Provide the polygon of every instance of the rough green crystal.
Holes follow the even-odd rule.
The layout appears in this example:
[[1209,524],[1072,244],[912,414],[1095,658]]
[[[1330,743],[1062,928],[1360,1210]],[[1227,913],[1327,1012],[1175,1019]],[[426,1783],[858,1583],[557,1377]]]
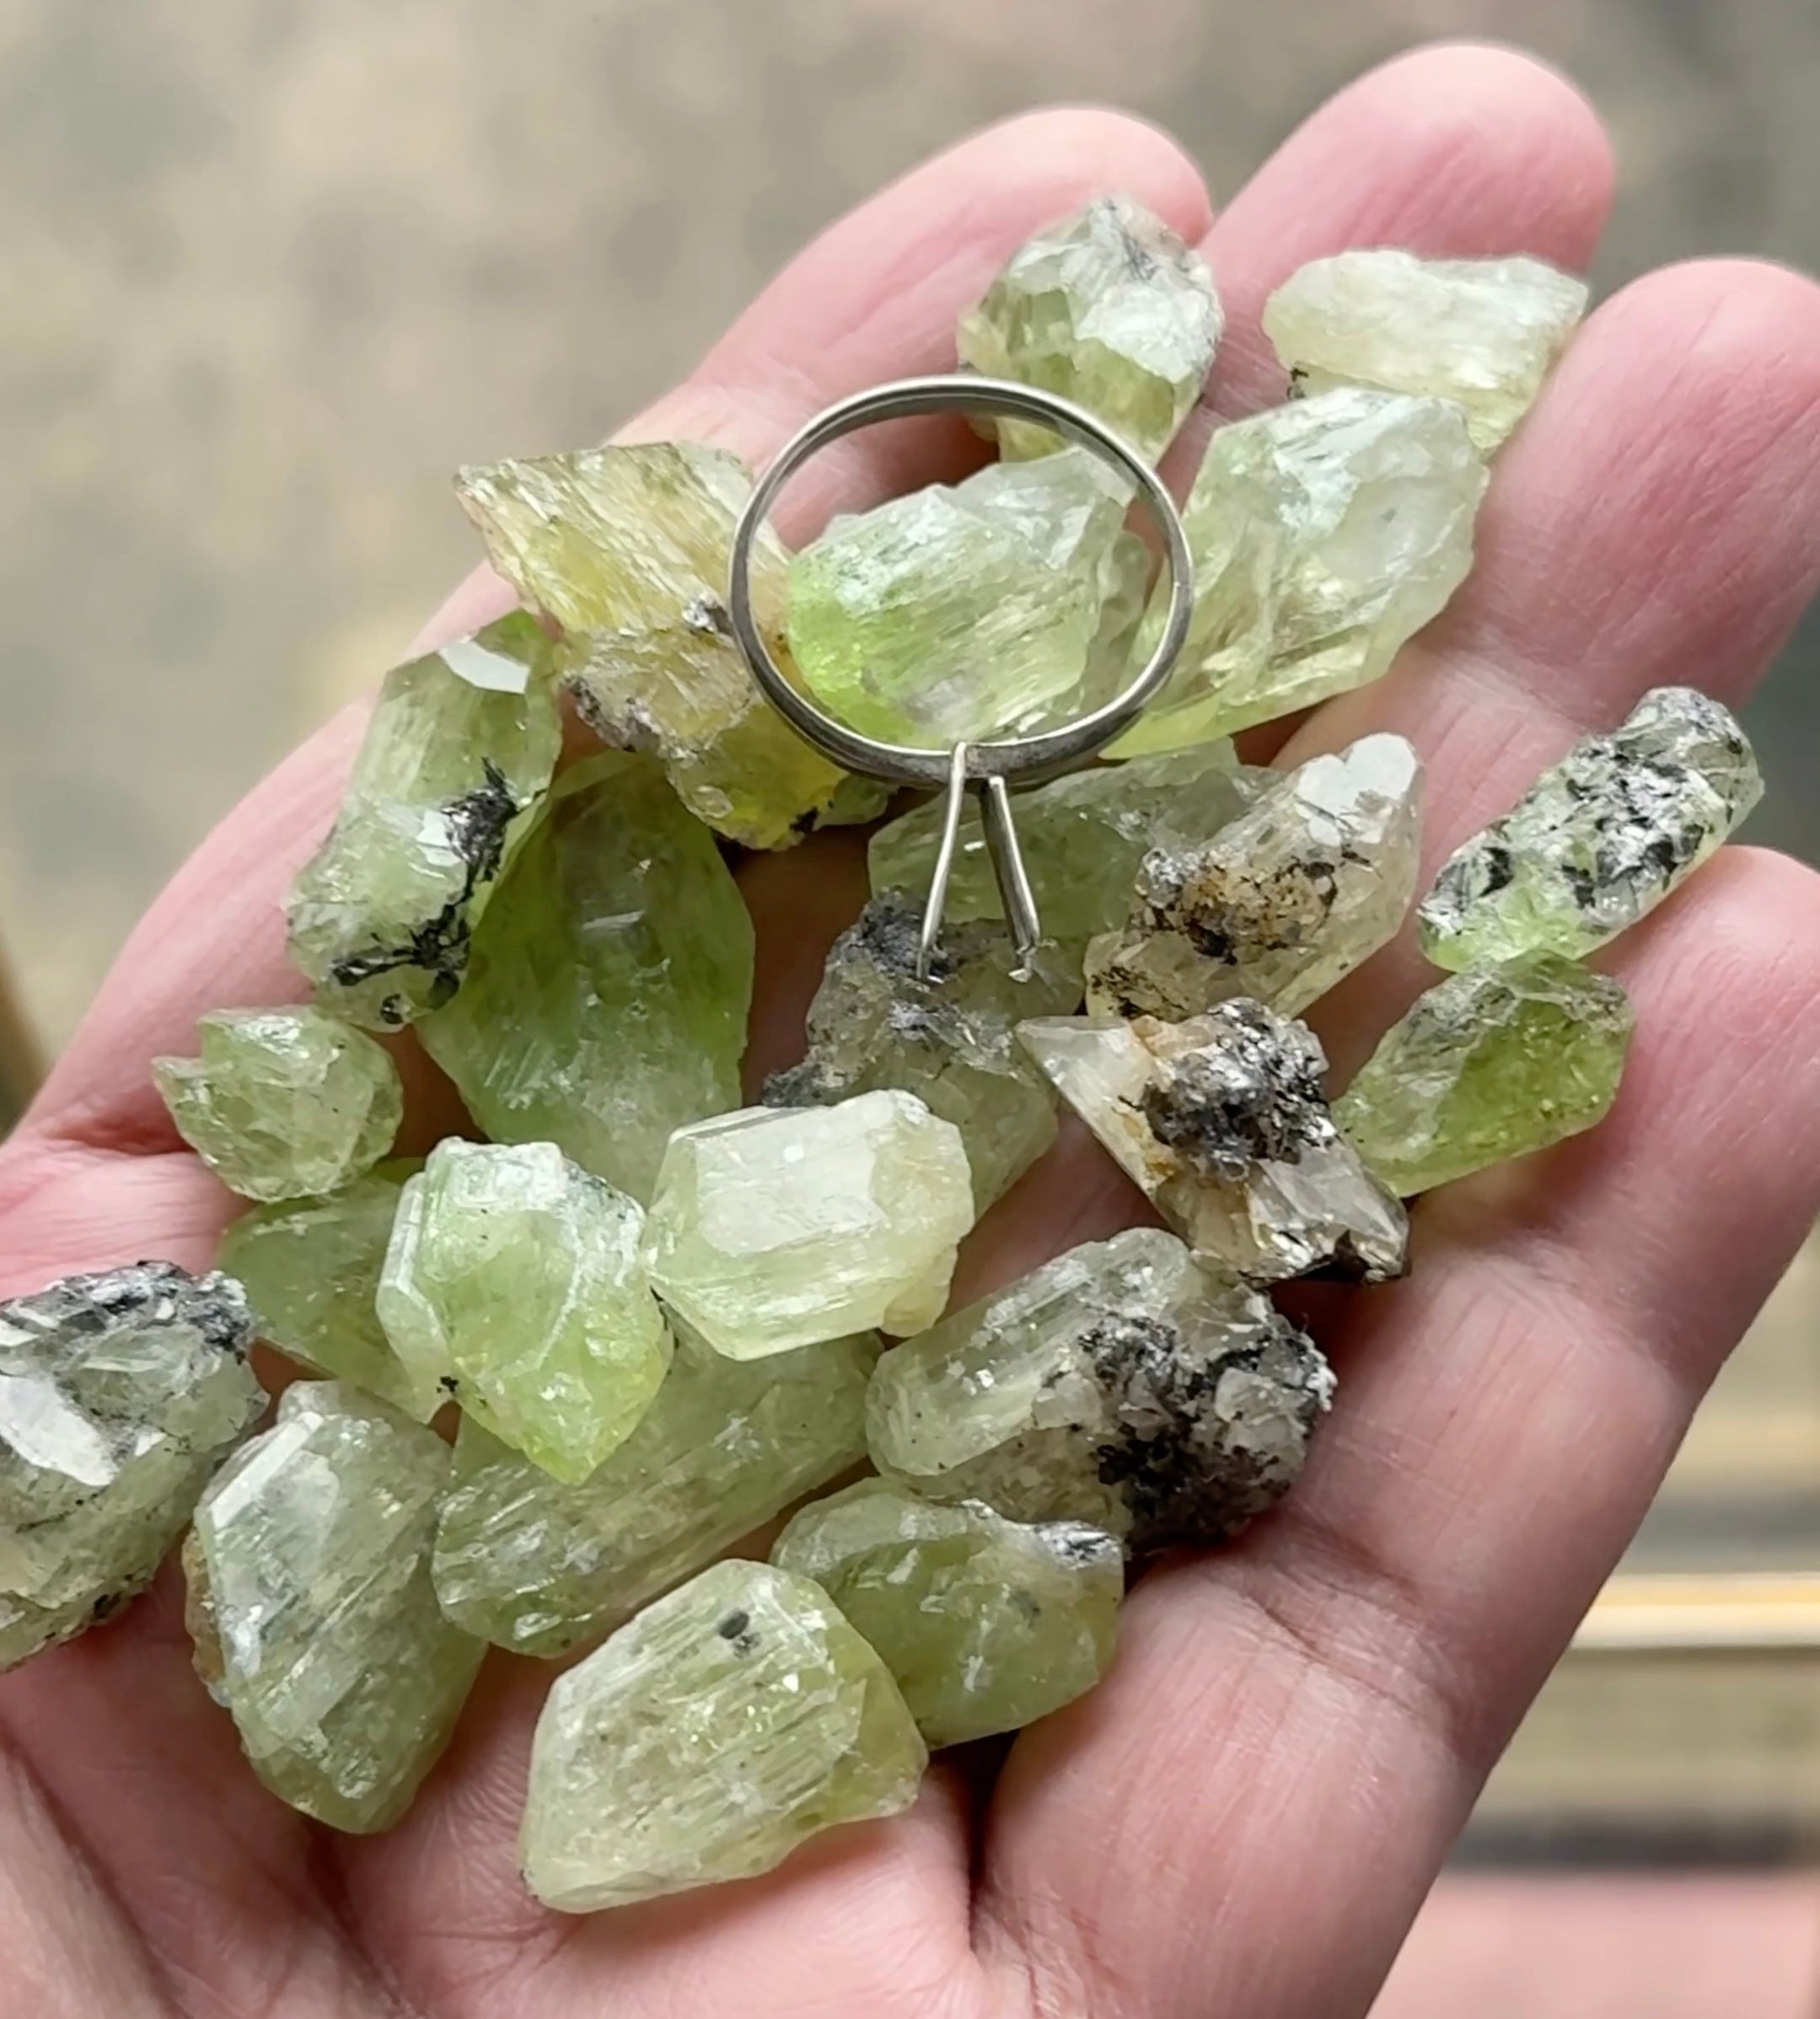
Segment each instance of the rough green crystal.
[[216,1012],[198,1019],[199,1058],[162,1057],[153,1061],[153,1077],[179,1133],[229,1189],[250,1200],[276,1201],[330,1193],[370,1169],[390,1149],[402,1120],[403,1096],[397,1069],[385,1049],[352,1026],[314,1007]]
[[1619,983],[1552,954],[1454,974],[1423,994],[1381,1042],[1334,1109],[1334,1120],[1384,1184],[1408,1197],[1504,1159],[1539,1150],[1597,1124],[1616,1097],[1634,1023],[1632,1007]]
[[1399,1201],[1375,1179],[1333,1122],[1321,1083],[1327,1061],[1312,1031],[1241,997],[1178,1024],[1083,1018],[1037,1020],[1020,1027],[1020,1039],[1116,1161],[1198,1254],[1251,1281],[1268,1282],[1313,1271],[1378,1281],[1402,1274],[1406,1261],[1407,1221]]
[[[598,448],[460,471],[457,494],[481,532],[495,569],[566,632],[560,663],[583,717],[609,743],[657,754],[680,798],[698,818],[737,841],[761,849],[787,846],[818,820],[845,783],[844,775],[797,737],[762,697],[733,637],[726,608],[733,527],[751,491],[749,474],[734,455],[695,443],[669,443]],[[751,577],[755,611],[775,652],[781,652],[786,554],[768,533],[754,546]]]
[[1106,604],[1125,587],[1125,551],[1118,543],[1129,494],[1125,481],[1089,451],[1072,448],[1031,464],[992,464],[954,487],[936,485],[860,514],[838,517],[791,563],[788,636],[800,674],[825,707],[858,730],[889,742],[926,747],[1026,732],[1051,722],[1094,664]]
[[281,1399],[276,1425],[238,1452],[201,1497],[185,1556],[198,1672],[233,1716],[250,1763],[264,1784],[293,1807],[344,1832],[378,1832],[400,1818],[447,1743],[485,1649],[443,1618],[430,1581],[429,1560],[437,1509],[449,1471],[449,1449],[432,1431],[344,1383],[295,1383]]
[[[1380,677],[1405,642],[1440,612],[1470,569],[1474,522],[1488,478],[1458,408],[1450,401],[1344,387],[1260,413],[1215,432],[1184,513],[1195,567],[1195,606],[1186,649],[1157,701],[1112,749],[1115,755],[1175,748],[1288,713]],[[1143,648],[1162,629],[1166,593],[1160,584],[1137,644]]]
[[914,1801],[927,1752],[885,1667],[813,1583],[767,1565],[730,1560],[713,1566],[641,1614],[555,1683],[536,1729],[519,1854],[528,1887],[548,1907],[580,1913],[770,1871],[804,1840],[837,1823],[894,1814]]
[[867,1401],[870,1447],[879,1470],[922,1495],[948,1501],[982,1500],[1014,1521],[1083,1521],[1129,1538],[1134,1549],[1216,1540],[1235,1532],[1273,1503],[1299,1474],[1311,1434],[1332,1398],[1333,1377],[1318,1350],[1263,1294],[1196,1262],[1180,1242],[1160,1230],[1141,1228],[1075,1248],[883,1356]]
[[390,672],[382,685],[333,830],[294,883],[288,903],[289,952],[325,1006],[371,1028],[402,1025],[449,999],[464,975],[470,936],[529,811],[546,791],[560,751],[561,732],[550,642],[532,618],[519,612]]
[[[1189,846],[1212,837],[1246,809],[1263,785],[1275,785],[1278,774],[1237,766],[1230,743],[1221,739],[1120,765],[1099,765],[1016,795],[1015,814],[1022,848],[1044,932],[1076,956],[1093,936],[1113,929],[1125,918],[1139,866],[1151,846]],[[869,844],[869,873],[874,894],[895,894],[921,904],[929,888],[940,838],[942,807],[936,800],[881,828]],[[1003,918],[1002,907],[978,808],[970,801],[963,815],[944,916],[952,924]]]
[[253,1328],[240,1285],[218,1273],[195,1279],[171,1264],[153,1262],[102,1275],[67,1277],[35,1294],[0,1304],[0,1671],[108,1616],[150,1581],[211,1474],[258,1419],[266,1399],[246,1362]]
[[1477,449],[1488,455],[1508,437],[1537,397],[1545,376],[1584,313],[1589,293],[1584,282],[1533,257],[1426,260],[1400,249],[1353,249],[1302,266],[1270,297],[1264,309],[1264,329],[1297,386],[1312,392],[1344,383],[1447,398],[1463,409]]
[[[1213,363],[1224,318],[1207,266],[1168,226],[1128,196],[1113,193],[1039,232],[1014,253],[979,306],[961,319],[958,349],[962,365],[991,376],[1016,379],[1071,400],[1103,419],[1149,460],[1159,456],[1191,409]],[[1030,423],[1002,419],[996,423],[1003,453],[1011,457],[1044,454],[1058,445],[1054,432]]]
[[405,1184],[378,1290],[377,1311],[395,1351],[417,1383],[438,1381],[489,1430],[560,1480],[584,1480],[631,1433],[653,1401],[670,1361],[671,1338],[636,1255],[644,1216],[636,1203],[566,1159],[554,1144],[483,1145],[449,1139],[433,1150],[422,1173]]
[[1104,1530],[1076,1521],[1015,1523],[980,1501],[931,1504],[883,1479],[867,1479],[798,1512],[772,1549],[773,1563],[819,1584],[889,1669],[927,1745],[938,1748],[1021,1728],[1092,1689],[1113,1657],[1125,1583],[1123,1549]]
[[910,1093],[881,1088],[823,1109],[750,1109],[680,1130],[671,1139],[647,1220],[643,1259],[657,1291],[719,1352],[752,1359],[872,1328],[905,1335],[932,1323],[945,1304],[959,1238],[972,1227],[974,1207],[967,1158],[958,1130]]
[[1012,1037],[1016,1024],[1027,1018],[1071,1012],[1081,999],[1077,972],[1052,945],[1038,949],[1021,976],[1002,927],[983,921],[947,927],[925,980],[915,975],[921,912],[899,898],[874,899],[855,925],[835,942],[808,1017],[808,1051],[803,1063],[770,1077],[762,1096],[767,1106],[819,1107],[883,1087],[907,1090],[958,1130],[970,1165],[976,1208],[982,1212],[1044,1152],[1055,1135],[1054,1095]]
[[1583,958],[1647,915],[1719,848],[1762,797],[1762,781],[1748,739],[1728,709],[1694,689],[1667,687],[1651,690],[1618,730],[1583,739],[1540,778],[1515,808],[1465,843],[1445,864],[1420,910],[1422,950],[1436,965],[1455,970],[1542,952]]
[[745,905],[711,835],[679,803],[651,759],[607,752],[566,772],[518,854],[475,943],[469,982],[454,1002],[421,1027],[425,1047],[455,1083],[478,1125],[496,1141],[554,1141],[577,1162],[639,1200],[647,1196],[671,1130],[735,1106],[753,976],[754,940]]
[[290,1357],[320,1374],[350,1382],[426,1422],[448,1397],[438,1379],[427,1370],[411,1371],[393,1352],[376,1314],[375,1298],[403,1184],[422,1167],[415,1160],[387,1163],[329,1197],[255,1207],[227,1228],[217,1257],[218,1265],[241,1281],[252,1302],[259,1334]]
[[847,1470],[865,1456],[864,1396],[878,1345],[872,1334],[842,1339],[750,1362],[727,1359],[679,1326],[674,1361],[652,1405],[626,1440],[586,1482],[562,1485],[464,1419],[456,1445],[455,1485],[444,1506],[437,1540],[433,1574],[443,1609],[467,1630],[521,1654],[554,1657],[620,1625],[642,1606],[699,1571],[802,1496]]
[[1297,1014],[1395,936],[1414,896],[1420,854],[1421,768],[1409,744],[1396,735],[1365,737],[1340,754],[1317,756],[1290,773],[1212,840],[1185,848],[1161,845],[1144,857],[1124,929],[1094,940],[1085,958],[1088,1009],[1094,1013],[1179,1021],[1237,996],[1251,996],[1282,1014]]

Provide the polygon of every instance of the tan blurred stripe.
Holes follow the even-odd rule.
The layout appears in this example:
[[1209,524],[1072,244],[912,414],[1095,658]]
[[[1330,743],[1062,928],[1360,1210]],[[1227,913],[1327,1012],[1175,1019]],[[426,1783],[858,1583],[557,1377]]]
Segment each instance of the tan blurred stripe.
[[31,1033],[14,987],[3,951],[0,949],[0,1134],[9,1129],[23,1111],[35,1088],[41,1070],[41,1060],[36,1039]]

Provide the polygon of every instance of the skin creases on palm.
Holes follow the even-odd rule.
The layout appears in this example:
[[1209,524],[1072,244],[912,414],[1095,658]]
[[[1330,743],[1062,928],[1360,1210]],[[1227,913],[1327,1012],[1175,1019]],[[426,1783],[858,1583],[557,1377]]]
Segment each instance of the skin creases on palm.
[[[0,2015],[344,2015],[827,2014],[1330,2019],[1365,2011],[1487,1767],[1640,1517],[1694,1403],[1820,1208],[1810,1148],[1820,1107],[1820,887],[1780,857],[1730,850],[1632,937],[1613,962],[1639,1012],[1624,1092],[1600,1130],[1542,1159],[1436,1194],[1416,1210],[1412,1278],[1322,1321],[1344,1393],[1297,1495],[1229,1552],[1165,1561],[1133,1593],[1118,1661],[1098,1691],[1021,1736],[989,1779],[939,1770],[906,1816],[818,1840],[766,1879],[575,1921],[529,1903],[513,1869],[529,1735],[548,1672],[495,1657],[449,1753],[405,1822],[387,1837],[337,1839],[282,1808],[252,1780],[227,1722],[196,1686],[172,1590],[0,1683]],[[1495,472],[1469,586],[1380,683],[1318,710],[1278,754],[1291,761],[1383,729],[1409,736],[1429,767],[1429,868],[1589,727],[1617,720],[1646,687],[1688,681],[1736,702],[1762,673],[1820,573],[1820,298],[1797,277],[1751,262],[1702,261],[1645,277],[1599,307]],[[974,137],[860,207],[789,266],[686,383],[628,432],[713,442],[760,462],[813,410],[860,387],[951,362],[953,320],[1031,230],[1100,190],[1127,189],[1207,254],[1231,313],[1213,399],[1233,416],[1278,391],[1255,318],[1270,287],[1301,263],[1350,244],[1393,243],[1436,255],[1521,251],[1583,268],[1608,207],[1611,162],[1593,115],[1558,76],[1507,51],[1443,46],[1404,56],[1344,91],[1292,136],[1216,220],[1193,166],[1154,129],[1105,112],[1041,112]],[[227,1216],[224,1195],[170,1136],[147,1072],[212,1007],[294,1000],[278,900],[326,824],[359,728],[344,718],[300,752],[223,824],[153,910],[0,1163],[0,1295],[150,1254],[205,1266]],[[862,901],[859,849],[839,835],[743,872],[761,949],[753,1069],[787,1064],[826,947]],[[1067,1130],[1061,1145],[968,1243],[956,1296],[965,1298],[1133,1217],[1134,1197],[1094,1146]],[[1399,941],[1323,1005],[1320,1030],[1343,1077],[1423,983],[1413,947]],[[944,475],[953,436],[935,431],[856,442],[824,478],[879,494]],[[484,575],[451,599],[426,642],[474,629],[510,602]],[[411,1066],[415,1130],[436,1136],[434,1076]]]

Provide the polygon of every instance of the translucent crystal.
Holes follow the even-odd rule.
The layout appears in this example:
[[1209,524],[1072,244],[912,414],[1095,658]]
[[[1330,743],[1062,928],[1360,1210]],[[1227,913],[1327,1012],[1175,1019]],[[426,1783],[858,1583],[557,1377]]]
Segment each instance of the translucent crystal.
[[1124,930],[1094,940],[1085,958],[1088,1009],[1094,1013],[1182,1020],[1233,996],[1249,996],[1282,1014],[1298,1013],[1394,936],[1413,899],[1419,864],[1421,770],[1412,747],[1399,736],[1365,737],[1341,754],[1316,756],[1285,777],[1215,838],[1186,848],[1162,845],[1144,857]]
[[972,1225],[974,1211],[967,1160],[958,1130],[912,1094],[878,1089],[824,1109],[750,1109],[680,1130],[671,1139],[647,1224],[644,1260],[657,1291],[720,1353],[752,1359],[872,1328],[904,1335],[932,1323],[945,1302],[958,1241]]
[[882,1479],[867,1479],[801,1511],[787,1527],[771,1553],[775,1565],[818,1582],[890,1670],[926,1742],[934,1748],[1017,1729],[1057,1709],[1091,1689],[1113,1657],[1125,1585],[1124,1551],[1105,1531],[1073,1520],[1024,1524],[1007,1520],[980,1501],[932,1504]]
[[835,942],[808,1015],[808,1052],[803,1063],[771,1077],[762,1096],[768,1106],[824,1106],[883,1087],[910,1091],[958,1130],[969,1161],[976,1207],[981,1211],[1048,1147],[1055,1133],[1055,1102],[1049,1087],[1013,1039],[1014,1026],[1025,1018],[1066,1012],[1079,1004],[1080,983],[1072,965],[1053,948],[1039,948],[1023,980],[1013,975],[1015,959],[1001,926],[984,921],[947,927],[925,980],[915,976],[921,911],[897,897],[872,899],[856,924]]
[[670,1361],[671,1338],[636,1256],[644,1217],[636,1203],[566,1160],[553,1145],[485,1146],[452,1139],[441,1143],[404,1189],[378,1293],[377,1310],[394,1350],[416,1381],[441,1379],[448,1393],[493,1433],[561,1480],[583,1480],[627,1437],[652,1403]]
[[561,748],[561,726],[550,642],[540,626],[521,612],[392,671],[384,681],[333,830],[294,883],[289,899],[289,953],[326,1007],[372,1028],[400,1026],[448,1000],[462,980],[470,937],[529,811],[547,789]]
[[456,1446],[456,1484],[444,1506],[436,1545],[434,1578],[443,1609],[467,1630],[521,1654],[555,1657],[620,1625],[648,1602],[692,1575],[800,1498],[849,1469],[865,1455],[864,1395],[878,1345],[872,1334],[842,1339],[752,1361],[731,1361],[679,1327],[674,1361],[655,1401],[625,1442],[582,1485],[562,1485],[464,1419]]
[[364,1034],[315,1008],[216,1012],[197,1021],[199,1058],[162,1057],[153,1061],[153,1077],[179,1133],[229,1189],[250,1199],[271,1201],[326,1194],[366,1172],[390,1150],[402,1119],[403,1097],[397,1069],[387,1051]]
[[1019,1039],[1122,1168],[1198,1254],[1252,1281],[1268,1282],[1316,1270],[1378,1281],[1403,1273],[1408,1229],[1402,1205],[1371,1173],[1333,1123],[1321,1084],[1326,1061],[1313,1033],[1242,997],[1179,1024],[1084,1018],[1038,1020],[1020,1027]]
[[1589,293],[1585,283],[1537,259],[1425,260],[1399,249],[1353,249],[1302,266],[1269,298],[1263,313],[1265,332],[1298,386],[1315,393],[1339,383],[1448,398],[1464,410],[1475,447],[1488,455],[1508,437],[1533,403],[1548,372],[1584,313]]
[[1748,740],[1729,710],[1694,689],[1651,690],[1617,731],[1583,739],[1540,778],[1515,808],[1464,844],[1445,864],[1420,910],[1422,950],[1436,965],[1456,970],[1544,950],[1580,958],[1644,917],[1718,849],[1761,797],[1762,781]]
[[296,1383],[283,1393],[276,1425],[236,1454],[202,1497],[185,1553],[198,1672],[233,1716],[250,1763],[262,1782],[293,1807],[345,1832],[385,1829],[402,1815],[447,1743],[485,1649],[442,1617],[429,1577],[429,1555],[438,1505],[449,1469],[448,1447],[429,1429],[341,1383]]
[[194,1278],[169,1263],[148,1263],[104,1275],[67,1277],[35,1295],[0,1304],[0,1670],[104,1619],[148,1584],[185,1522],[209,1475],[258,1420],[266,1399],[246,1362],[252,1327],[240,1286],[221,1274]]
[[647,1196],[671,1130],[735,1106],[754,959],[751,924],[731,873],[708,831],[682,807],[651,759],[608,752],[566,771],[517,856],[475,944],[470,982],[453,1004],[421,1027],[424,1045],[458,1087],[475,1122],[496,1141],[554,1141],[577,1162],[639,1200]]
[[[1139,865],[1152,846],[1191,846],[1222,830],[1279,775],[1237,766],[1231,745],[1223,739],[1125,764],[1098,765],[1017,794],[1014,810],[1018,834],[1044,931],[1076,955],[1093,935],[1114,928],[1125,917]],[[892,822],[872,837],[868,869],[874,894],[899,894],[921,905],[929,888],[940,838],[942,807],[936,800]],[[963,819],[944,915],[951,924],[1002,918],[1002,908],[978,808],[970,801]]]
[[1616,1096],[1634,1023],[1632,1007],[1619,983],[1554,955],[1540,956],[1453,975],[1423,994],[1385,1036],[1334,1109],[1334,1120],[1377,1176],[1392,1189],[1407,1197],[1501,1160],[1536,1151],[1592,1126],[1604,1117]]
[[[1039,231],[1014,253],[980,305],[960,319],[958,351],[963,365],[991,376],[1016,379],[1074,400],[1103,419],[1149,460],[1158,457],[1189,411],[1211,367],[1222,327],[1221,309],[1207,266],[1166,224],[1126,195],[1098,197],[1080,212]],[[1029,423],[1002,419],[996,423],[1003,453],[1012,457],[1044,454],[1057,446],[1053,432]]]
[[408,1368],[394,1353],[376,1315],[375,1298],[403,1184],[421,1164],[403,1160],[384,1165],[329,1197],[255,1207],[228,1227],[217,1258],[222,1268],[240,1280],[251,1300],[259,1334],[293,1359],[319,1373],[344,1380],[397,1406],[418,1420],[427,1420],[448,1397],[434,1372]]
[[1158,1229],[1140,1228],[1075,1248],[883,1356],[867,1399],[868,1436],[881,1472],[927,1497],[983,1501],[1018,1522],[1082,1521],[1128,1538],[1135,1549],[1220,1539],[1241,1528],[1278,1499],[1299,1474],[1312,1430],[1331,1399],[1334,1377],[1317,1348],[1259,1292],[1195,1261],[1179,1241]]
[[[1488,478],[1458,408],[1448,401],[1344,387],[1258,414],[1215,432],[1184,512],[1197,577],[1194,618],[1184,655],[1158,700],[1113,749],[1115,755],[1173,748],[1286,714],[1381,676],[1403,643],[1437,615],[1470,570],[1474,522]],[[1166,593],[1160,584],[1137,644],[1141,649],[1162,629]]]
[[788,639],[802,677],[827,709],[864,733],[896,744],[944,747],[957,740],[1023,733],[1048,722],[1085,677],[1099,638],[1103,606],[1122,583],[1122,552],[1114,551],[1129,497],[1125,481],[1091,452],[1072,448],[1031,464],[993,464],[953,487],[937,484],[862,514],[837,517],[791,564]]
[[[689,810],[717,830],[751,847],[787,846],[827,808],[844,783],[844,775],[797,737],[762,697],[733,637],[726,609],[733,527],[752,489],[749,472],[734,455],[695,443],[671,443],[598,448],[460,471],[457,494],[484,537],[493,567],[531,604],[552,615],[566,633],[560,664],[583,717],[608,743],[656,754]],[[755,610],[776,651],[780,651],[786,555],[768,533],[754,546],[751,577]]]
[[927,1752],[886,1667],[813,1582],[766,1565],[730,1560],[715,1565],[642,1614],[555,1683],[536,1729],[519,1852],[527,1885],[545,1905],[583,1913],[772,1870],[801,1843],[835,1823],[895,1814],[914,1800]]

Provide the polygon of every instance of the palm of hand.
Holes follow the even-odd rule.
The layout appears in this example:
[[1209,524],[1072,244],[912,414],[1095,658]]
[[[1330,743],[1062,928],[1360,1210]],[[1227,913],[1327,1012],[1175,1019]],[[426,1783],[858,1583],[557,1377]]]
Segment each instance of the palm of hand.
[[[448,2018],[679,2014],[1232,2016],[1263,2019],[1363,2011],[1490,1761],[1642,1512],[1699,1393],[1820,1207],[1809,1146],[1820,1108],[1820,882],[1780,858],[1734,850],[1622,950],[1640,1032],[1619,1109],[1579,1145],[1434,1196],[1417,1214],[1413,1279],[1328,1314],[1342,1399],[1298,1495],[1235,1549],[1154,1571],[1129,1603],[1121,1659],[1098,1692],[1018,1739],[993,1780],[942,1769],[909,1816],[822,1839],[770,1878],[579,1922],[544,1914],[519,1889],[513,1848],[529,1732],[548,1672],[496,1658],[454,1749],[406,1823],[384,1839],[334,1839],[266,1796],[194,1679],[172,1590],[0,1686],[0,2012]],[[1431,851],[1499,811],[1583,725],[1614,720],[1645,686],[1686,680],[1736,699],[1761,671],[1820,572],[1820,294],[1773,268],[1714,262],[1651,275],[1598,311],[1496,473],[1468,588],[1381,685],[1328,706],[1293,734],[1296,756],[1382,727],[1409,733],[1430,764]],[[809,410],[856,388],[950,361],[953,319],[1028,231],[1098,190],[1127,187],[1208,250],[1232,318],[1214,392],[1227,416],[1274,397],[1276,376],[1255,328],[1264,294],[1294,266],[1349,243],[1586,260],[1608,201],[1609,164],[1591,115],[1556,78],[1511,55],[1436,49],[1371,76],[1318,113],[1212,225],[1193,169],[1155,132],[1107,114],[1040,114],[973,139],[865,206],[797,260],[637,434],[713,439],[761,461]],[[146,1078],[152,1054],[185,1049],[202,1009],[295,994],[282,953],[281,890],[325,824],[359,724],[344,719],[300,753],[228,821],[153,911],[30,1120],[0,1155],[0,1295],[148,1254],[206,1265],[230,1204],[172,1136]],[[783,1061],[828,940],[858,904],[856,851],[839,838],[745,872],[763,949],[754,1066]],[[1125,1222],[1134,1199],[1090,1143],[1068,1138],[969,1244],[962,1296]],[[1382,956],[1325,1004],[1319,1021],[1343,1075],[1419,983],[1407,946]],[[928,481],[927,438],[889,463],[876,441],[851,445],[846,475],[876,489]],[[426,639],[467,629],[507,599],[484,576],[454,597]],[[433,1136],[435,1092],[420,1066],[417,1129]]]

